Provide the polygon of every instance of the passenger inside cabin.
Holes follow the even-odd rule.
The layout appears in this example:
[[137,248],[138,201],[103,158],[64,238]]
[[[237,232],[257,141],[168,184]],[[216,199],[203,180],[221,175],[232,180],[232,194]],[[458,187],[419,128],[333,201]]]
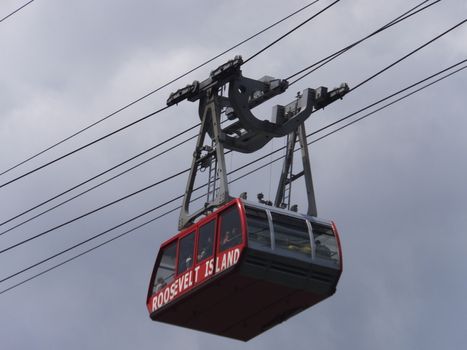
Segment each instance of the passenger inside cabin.
[[199,262],[211,256],[212,254],[212,240],[211,235],[205,235],[200,237],[199,247],[200,249],[197,256],[197,261]]
[[230,245],[229,243],[231,239],[230,231],[228,230],[227,230],[224,235],[221,244],[221,250],[227,249]]
[[203,260],[207,257],[207,250],[204,246],[201,251],[198,253],[197,260],[199,262]]
[[319,257],[326,258],[330,258],[332,254],[331,255],[331,250],[325,245],[322,244],[320,240],[316,240],[316,255]]
[[161,277],[160,276],[157,280],[155,287],[155,292],[158,292],[159,291],[166,286],[166,284],[165,280]]
[[224,250],[239,244],[242,242],[241,235],[241,233],[237,231],[237,230],[234,226],[231,231],[227,230],[224,234],[221,244],[221,250]]
[[191,255],[189,255],[186,259],[185,261],[186,269],[188,269],[192,267],[192,264],[193,260]]
[[242,240],[241,239],[241,233],[236,229],[238,228],[234,227],[232,229],[232,235],[231,239],[232,243],[232,246],[240,244]]

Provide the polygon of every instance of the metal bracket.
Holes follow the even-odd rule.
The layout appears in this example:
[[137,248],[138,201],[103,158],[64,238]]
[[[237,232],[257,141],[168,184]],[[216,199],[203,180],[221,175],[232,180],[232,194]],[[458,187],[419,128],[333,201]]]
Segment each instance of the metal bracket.
[[[289,134],[283,165],[281,176],[279,181],[275,199],[274,206],[287,209],[292,210],[290,198],[291,200],[292,183],[303,176],[305,177],[305,184],[308,206],[307,211],[307,215],[312,216],[317,216],[317,210],[314,191],[312,175],[306,133],[304,124],[301,124],[296,131]],[[293,175],[293,158],[297,137],[300,145],[303,171]],[[286,191],[289,194],[286,196]]]
[[[179,229],[182,229],[193,223],[196,218],[210,210],[227,202],[231,199],[228,190],[227,174],[225,162],[224,149],[221,139],[220,122],[221,109],[225,106],[226,100],[214,93],[209,97],[201,98],[199,108],[201,120],[201,126],[192,160],[192,163],[188,179],[179,219]],[[208,179],[208,199],[203,207],[194,212],[190,212],[190,204],[196,178],[198,171],[214,165],[214,174]],[[208,146],[204,145],[206,135],[209,129],[212,133],[212,146]],[[212,191],[212,200],[209,199],[209,191]],[[203,149],[206,153],[202,154]]]
[[[289,85],[287,81],[266,76],[258,80],[243,77],[240,69],[243,61],[239,55],[211,72],[209,78],[201,82],[196,81],[171,94],[166,102],[168,106],[178,103],[186,99],[190,101],[199,101],[199,114],[201,121],[201,127],[192,161],[192,165],[186,189],[179,221],[180,230],[189,225],[199,216],[226,202],[230,199],[228,188],[224,155],[224,148],[243,153],[252,153],[262,148],[273,138],[288,135],[293,140],[293,147],[298,136],[302,149],[303,166],[309,205],[308,213],[316,213],[316,209],[305,133],[304,122],[315,110],[323,108],[346,94],[349,90],[347,84],[343,84],[338,88],[329,91],[324,86],[317,89],[306,88],[294,101],[285,106],[274,106],[270,120],[258,118],[252,113],[252,109],[285,91]],[[208,191],[208,199],[203,208],[191,214],[189,210],[192,193],[197,173],[201,166],[205,168],[209,166],[214,183],[209,182]],[[284,165],[280,186],[275,201],[276,206],[281,205],[285,186],[296,179],[283,174],[289,168],[293,158],[288,149],[290,159],[285,161],[290,165]],[[203,144],[207,133],[212,141],[212,150],[201,156],[201,150],[209,147]],[[223,97],[220,93],[228,84],[228,97]],[[221,115],[224,111],[227,119],[221,127]],[[212,162],[216,163],[214,173]]]

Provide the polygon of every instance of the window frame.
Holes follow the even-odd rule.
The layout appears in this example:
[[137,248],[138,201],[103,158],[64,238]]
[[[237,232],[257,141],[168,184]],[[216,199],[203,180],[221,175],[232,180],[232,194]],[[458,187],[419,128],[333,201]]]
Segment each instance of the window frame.
[[250,236],[251,232],[249,231],[250,227],[249,220],[252,216],[257,217],[256,215],[248,215],[249,210],[257,212],[261,212],[265,214],[267,222],[269,233],[269,241],[270,245],[268,246],[264,245],[263,247],[255,247],[255,249],[259,249],[274,250],[275,246],[275,238],[274,231],[272,223],[272,219],[271,212],[265,208],[261,208],[259,207],[246,204],[244,207],[245,215],[245,223],[246,227],[245,231],[248,242],[248,246],[250,246],[250,242],[254,242],[254,240],[250,240]]
[[[307,259],[312,259],[313,255],[313,249],[314,245],[311,239],[312,235],[310,231],[310,227],[309,222],[306,217],[301,216],[289,215],[274,211],[271,214],[271,225],[272,229],[274,238],[274,250],[278,250],[292,255],[295,257]],[[286,227],[298,227],[298,230],[294,231],[305,233],[305,231],[299,228],[301,227],[293,224],[293,221],[303,226],[302,228],[306,228],[306,237],[308,238],[307,243],[309,246],[310,252],[308,253],[298,250],[293,250],[277,244],[277,238],[276,225]],[[285,232],[281,232],[281,235],[285,235],[287,237],[293,238],[294,236],[290,234],[291,230]],[[275,215],[276,219],[273,219]]]
[[[216,256],[217,236],[218,214],[215,217],[207,221],[201,223],[200,222],[196,229],[195,250],[195,254],[196,258],[195,265],[198,265],[206,261],[206,259],[213,258]],[[208,256],[203,258],[202,260],[198,260],[199,245],[201,234],[200,229],[205,226],[210,224],[214,223],[213,229],[213,233],[212,240],[213,238],[211,255]]]
[[167,285],[168,285],[174,281],[177,275],[177,268],[178,244],[177,240],[171,240],[173,241],[169,242],[160,249],[160,253],[156,261],[154,272],[154,276],[152,280],[152,294],[156,294],[158,291],[155,290],[157,281],[157,276],[159,271],[161,267],[162,260],[165,252],[173,245],[175,246],[175,257],[174,261],[175,265],[173,270],[172,277],[170,281],[167,281],[164,277],[164,281],[165,285],[160,289],[162,289]]
[[196,238],[197,228],[194,228],[181,236],[177,237],[177,244],[176,265],[176,272],[175,276],[178,276],[185,273],[194,267],[194,255],[192,256],[193,261],[190,268],[185,269],[183,272],[179,272],[178,266],[179,268],[180,248],[181,240],[186,237],[187,237],[191,234],[195,235],[194,236],[193,243],[193,254],[197,254],[196,253],[195,251],[196,245]]
[[[245,217],[244,209],[239,208],[236,201],[235,204],[230,206],[219,212],[218,212],[217,216],[218,222],[217,220],[216,237],[217,240],[216,245],[216,256],[224,252],[240,245],[245,245],[245,228],[246,222],[243,222],[246,220]],[[230,210],[235,210],[237,214],[238,222],[238,227],[240,231],[241,242],[226,248],[222,248],[221,234],[222,224],[224,219],[223,215]]]

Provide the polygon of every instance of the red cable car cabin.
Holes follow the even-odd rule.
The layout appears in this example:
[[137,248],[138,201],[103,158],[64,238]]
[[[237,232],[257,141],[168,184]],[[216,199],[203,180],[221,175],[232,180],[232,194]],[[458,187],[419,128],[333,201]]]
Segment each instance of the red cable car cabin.
[[147,300],[147,306],[151,319],[188,328],[246,341],[313,305],[334,294],[342,269],[341,249],[338,235],[334,223],[308,216],[238,199],[235,199],[162,244],[151,277]]

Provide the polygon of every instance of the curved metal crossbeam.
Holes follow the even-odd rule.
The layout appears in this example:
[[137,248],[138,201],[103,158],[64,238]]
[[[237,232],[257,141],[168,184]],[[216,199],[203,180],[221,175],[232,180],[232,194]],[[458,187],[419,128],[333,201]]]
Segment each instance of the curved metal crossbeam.
[[[239,55],[211,72],[210,77],[201,83],[197,81],[171,94],[166,104],[170,106],[186,99],[193,102],[199,100],[199,116],[201,120],[201,127],[198,137],[179,221],[179,229],[187,227],[199,216],[230,200],[224,154],[224,148],[243,153],[252,153],[262,148],[273,138],[293,135],[294,141],[298,135],[303,148],[304,122],[315,110],[323,108],[343,96],[350,90],[346,83],[330,91],[324,87],[315,89],[307,88],[286,106],[274,105],[270,120],[257,118],[251,110],[288,89],[288,81],[265,76],[257,81],[243,76],[240,68],[243,62]],[[208,167],[212,169],[209,172],[207,201],[203,207],[194,212],[190,212],[190,201],[198,171],[202,171]],[[316,213],[309,160],[303,163],[308,196],[309,214]],[[298,176],[288,177],[282,174],[281,179],[282,188],[278,189],[275,205],[283,205],[282,200],[286,186]],[[205,145],[206,133],[211,138],[211,145]],[[221,95],[228,84],[228,97]],[[227,119],[221,123],[221,116],[224,111]],[[288,171],[290,165],[284,165],[284,171]],[[308,158],[308,151],[301,156]]]

